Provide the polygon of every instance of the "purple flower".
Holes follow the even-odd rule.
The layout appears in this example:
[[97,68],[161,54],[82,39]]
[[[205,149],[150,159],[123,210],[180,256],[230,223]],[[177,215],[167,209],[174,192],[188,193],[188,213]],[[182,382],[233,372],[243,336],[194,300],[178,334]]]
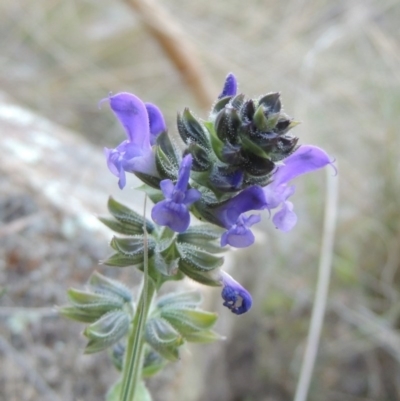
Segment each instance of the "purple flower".
[[159,176],[156,168],[155,157],[152,148],[157,136],[162,132],[166,130],[165,122],[161,112],[156,106],[150,103],[144,104],[139,98],[132,94],[126,93],[120,93],[103,100],[109,100],[111,108],[114,113],[126,131],[127,139],[114,149],[105,148],[104,151],[110,171],[119,178],[118,186],[122,189],[126,184],[126,179],[125,172],[138,172],[154,176]]
[[329,164],[332,165],[332,162],[327,153],[320,148],[310,145],[303,145],[283,161],[285,163],[278,167],[273,176],[273,182],[264,188],[264,192],[267,204],[267,208],[270,210],[281,206],[281,209],[273,216],[273,222],[278,229],[286,232],[291,230],[295,225],[297,221],[297,217],[293,210],[293,204],[287,200],[295,191],[295,186],[288,186],[288,182],[300,175],[317,170],[324,167]]
[[229,244],[234,247],[239,248],[244,248],[249,246],[253,244],[255,239],[253,233],[249,228],[253,225],[259,222],[261,219],[260,215],[252,215],[248,216],[241,214],[238,218],[235,224],[221,236],[221,246],[223,247]]
[[231,73],[229,73],[226,78],[225,81],[223,89],[221,93],[218,97],[219,99],[224,97],[231,96],[235,96],[237,92],[237,81],[235,76]]
[[256,215],[245,216],[244,214],[252,210],[260,210],[265,209],[267,205],[263,189],[258,186],[252,186],[247,188],[240,193],[214,209],[212,213],[216,223],[227,229],[221,238],[221,246],[228,244],[237,248],[242,248],[247,247],[254,243],[254,236],[249,228],[256,223],[260,221],[260,217]]
[[192,156],[189,154],[184,157],[181,163],[176,184],[174,185],[170,179],[161,180],[160,186],[164,196],[165,200],[157,203],[152,210],[152,219],[159,225],[168,227],[172,230],[180,233],[186,231],[190,223],[190,214],[188,208],[190,205],[200,199],[201,195],[199,191],[195,189],[187,189],[190,176],[190,172],[192,164]]
[[243,287],[227,273],[221,270],[220,280],[223,287],[221,295],[225,302],[222,304],[227,307],[234,313],[238,315],[242,314],[246,312],[251,309],[252,303],[252,298],[249,292]]
[[145,105],[147,112],[149,120],[150,132],[150,144],[155,146],[156,140],[158,135],[166,130],[166,126],[164,118],[159,108],[155,105],[151,103],[147,102]]

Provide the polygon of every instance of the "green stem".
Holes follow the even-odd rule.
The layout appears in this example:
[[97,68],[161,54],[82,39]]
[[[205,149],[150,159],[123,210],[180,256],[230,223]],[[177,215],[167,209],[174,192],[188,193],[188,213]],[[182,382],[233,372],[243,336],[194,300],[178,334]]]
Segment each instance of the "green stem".
[[142,368],[144,341],[143,336],[144,328],[152,298],[155,291],[155,286],[151,280],[145,278],[143,282],[143,286],[139,301],[138,307],[132,323],[127,345],[124,365],[122,375],[121,401],[133,401],[137,385],[140,379]]
[[[136,312],[131,324],[131,328],[129,333],[124,364],[122,374],[121,401],[133,401],[135,396],[136,389],[141,376],[143,361],[144,337],[144,330],[152,299],[156,289],[155,283],[150,278],[148,272],[148,246],[146,226],[144,216],[144,223],[143,227],[144,233],[144,273],[142,289],[140,295]],[[144,204],[144,211],[146,208],[146,196]]]

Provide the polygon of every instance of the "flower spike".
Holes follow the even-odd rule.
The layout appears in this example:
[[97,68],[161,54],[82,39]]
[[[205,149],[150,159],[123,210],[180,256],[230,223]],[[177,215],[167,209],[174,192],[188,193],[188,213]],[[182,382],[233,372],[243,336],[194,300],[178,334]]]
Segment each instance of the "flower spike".
[[168,227],[173,231],[181,233],[188,229],[190,222],[190,214],[188,208],[190,205],[200,199],[201,195],[199,191],[193,188],[187,189],[190,176],[190,173],[193,157],[189,154],[184,157],[181,163],[178,175],[178,179],[175,185],[173,183],[170,179],[163,180],[160,184],[165,200],[157,203],[152,210],[152,219],[159,225]]
[[226,78],[223,89],[221,93],[218,97],[220,99],[227,96],[235,96],[237,92],[237,81],[235,76],[231,73],[229,73]]
[[223,287],[221,295],[224,300],[223,305],[227,307],[234,313],[238,315],[242,314],[246,312],[251,309],[252,303],[252,298],[249,292],[243,287],[227,273],[221,270],[220,280]]
[[154,176],[158,176],[154,154],[151,147],[157,136],[166,129],[164,119],[160,111],[156,106],[149,103],[145,105],[139,98],[132,94],[123,92],[109,97],[110,107],[123,127],[125,128],[127,139],[114,149],[105,148],[104,151],[110,171],[119,178],[119,186],[122,190],[126,184],[126,179],[125,172],[138,172]]

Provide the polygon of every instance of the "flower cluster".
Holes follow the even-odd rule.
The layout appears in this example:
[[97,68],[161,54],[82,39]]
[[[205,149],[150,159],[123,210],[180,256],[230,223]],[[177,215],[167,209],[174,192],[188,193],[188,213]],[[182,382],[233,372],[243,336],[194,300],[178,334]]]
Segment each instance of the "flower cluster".
[[[286,232],[295,226],[297,218],[289,198],[294,194],[295,188],[291,183],[298,176],[324,167],[333,163],[327,153],[318,147],[310,145],[298,145],[298,138],[288,133],[297,123],[283,112],[279,93],[270,93],[257,99],[249,99],[243,94],[237,93],[238,87],[235,75],[229,74],[207,121],[200,121],[186,108],[177,118],[178,132],[185,145],[183,152],[179,151],[169,138],[161,111],[152,103],[144,103],[137,97],[128,93],[120,93],[108,98],[112,110],[126,131],[127,139],[114,149],[104,149],[110,171],[120,179],[118,183],[121,190],[126,184],[126,173],[135,173],[145,184],[145,189],[154,204],[151,215],[156,225],[154,232],[154,269],[166,279],[187,276],[204,284],[222,286],[223,304],[236,314],[241,314],[250,309],[252,302],[250,294],[231,277],[220,269],[223,259],[216,256],[227,245],[238,248],[244,248],[253,244],[255,239],[250,227],[260,222],[261,216],[252,212],[266,210],[274,215],[272,220],[276,228]],[[191,214],[209,225],[190,225]],[[219,246],[213,244],[219,236]]]

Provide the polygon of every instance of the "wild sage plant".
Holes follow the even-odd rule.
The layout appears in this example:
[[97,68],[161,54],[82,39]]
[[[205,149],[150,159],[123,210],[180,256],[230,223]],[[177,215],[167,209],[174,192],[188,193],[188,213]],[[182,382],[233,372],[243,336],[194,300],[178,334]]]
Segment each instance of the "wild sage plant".
[[67,292],[70,304],[61,308],[63,316],[88,324],[83,333],[88,339],[85,353],[93,353],[109,349],[114,364],[121,372],[121,378],[108,393],[108,401],[134,401],[152,400],[142,380],[160,371],[168,362],[178,360],[180,350],[185,342],[213,342],[221,337],[212,330],[218,315],[200,309],[201,295],[196,291],[172,293],[157,298],[158,289],[167,281],[188,278],[204,285],[222,288],[223,305],[237,315],[248,312],[252,305],[252,298],[249,292],[222,269],[224,258],[220,255],[231,247],[244,248],[253,244],[255,239],[250,227],[260,222],[261,216],[249,212],[266,210],[273,214],[272,223],[280,230],[289,231],[296,225],[297,217],[289,200],[295,189],[290,183],[297,176],[319,169],[332,163],[328,155],[320,148],[310,145],[298,145],[298,139],[288,133],[297,123],[282,111],[279,93],[270,93],[257,99],[249,99],[243,94],[237,94],[237,81],[233,74],[229,74],[206,122],[197,119],[188,108],[177,116],[177,129],[185,145],[178,147],[169,137],[163,115],[157,106],[143,102],[133,94],[125,93],[111,95],[106,99],[115,115],[126,131],[127,139],[114,149],[105,149],[106,160],[111,173],[118,177],[118,185],[122,190],[126,184],[126,173],[134,173],[143,183],[139,190],[144,191],[154,204],[151,214],[151,220],[110,198],[107,206],[111,216],[99,218],[104,224],[120,235],[114,236],[110,243],[113,253],[103,264],[118,267],[135,267],[144,273],[140,292],[134,295],[124,284],[108,278],[97,272],[93,273],[85,290],[71,289]]

